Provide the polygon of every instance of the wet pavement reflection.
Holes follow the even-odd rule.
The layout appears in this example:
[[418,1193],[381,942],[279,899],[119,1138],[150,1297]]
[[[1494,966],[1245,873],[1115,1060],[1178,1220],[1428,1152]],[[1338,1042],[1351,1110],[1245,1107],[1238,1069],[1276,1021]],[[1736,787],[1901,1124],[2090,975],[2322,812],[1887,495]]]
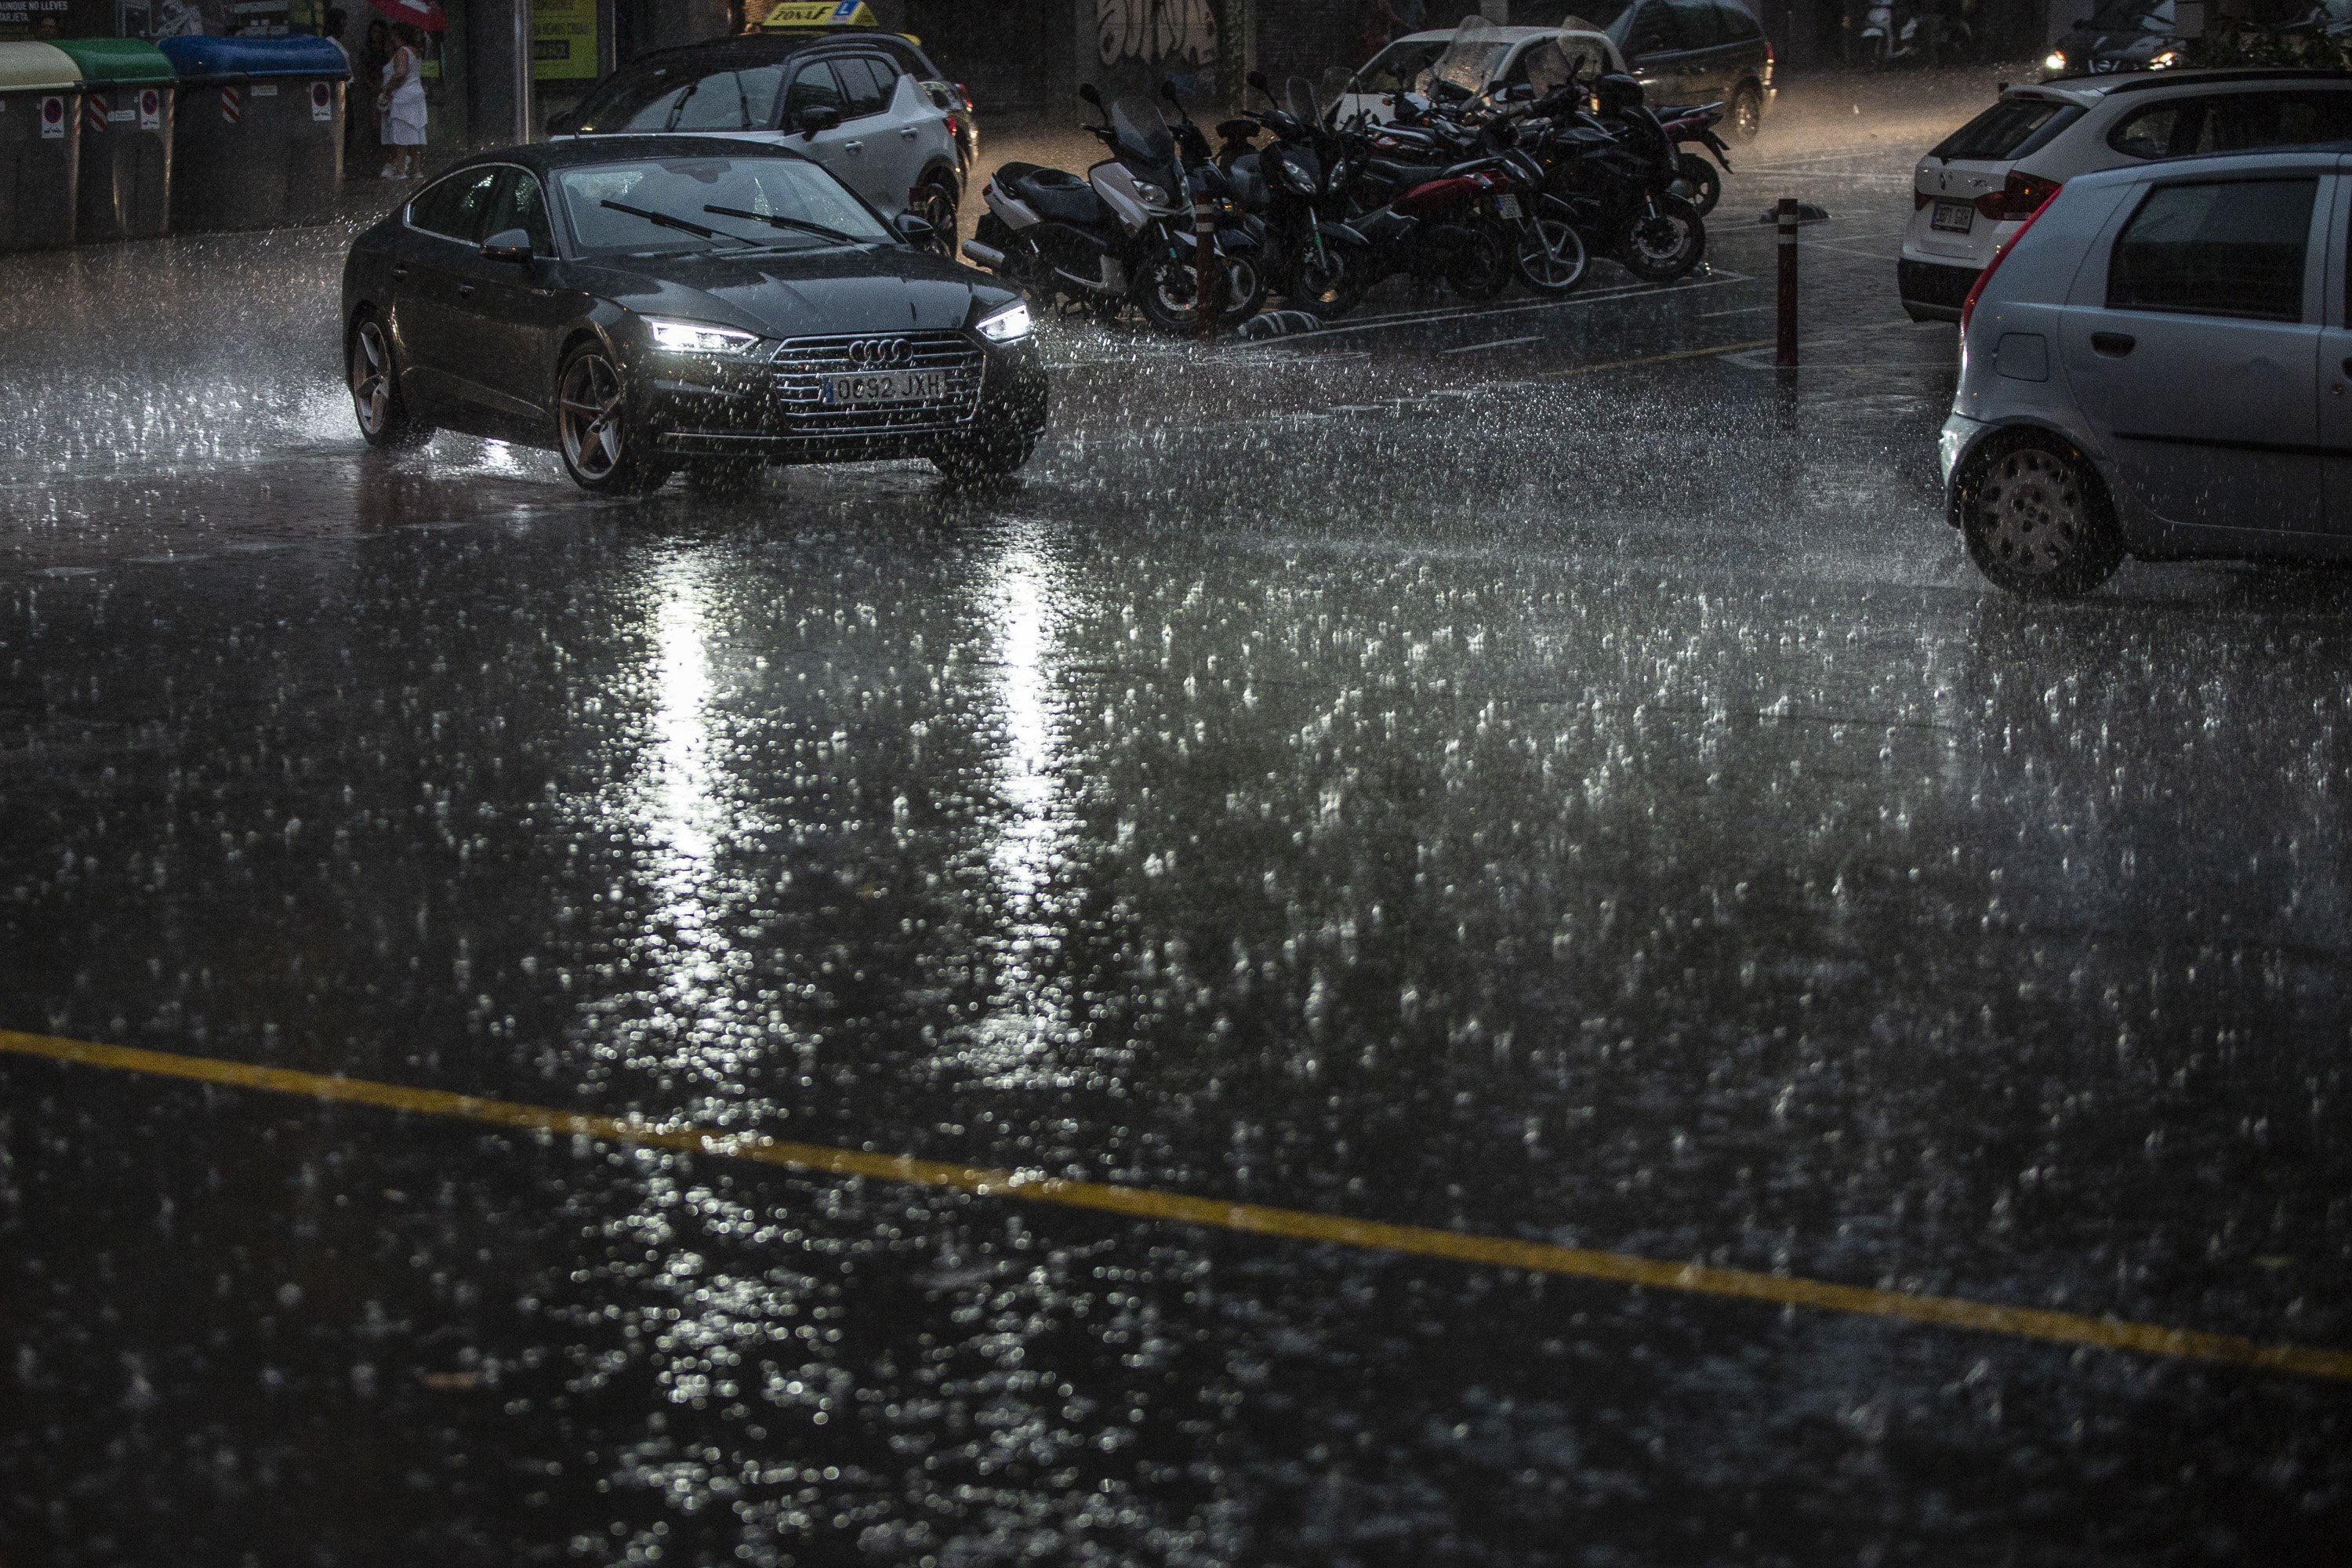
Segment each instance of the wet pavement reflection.
[[[1940,521],[1931,441],[1951,384],[1950,333],[1896,324],[1888,286],[1910,143],[1848,145],[1817,130],[1781,145],[1850,211],[1813,258],[1816,360],[1793,388],[1746,358],[1769,237],[1728,223],[1693,286],[1485,318],[1393,299],[1379,329],[1215,353],[1055,326],[1062,416],[1022,483],[960,493],[904,465],[778,475],[750,497],[583,502],[534,455],[452,440],[389,464],[354,451],[312,342],[272,342],[242,390],[220,349],[121,347],[111,364],[185,363],[203,395],[149,412],[103,377],[82,405],[10,321],[13,407],[64,398],[0,465],[10,510],[0,608],[0,1026],[875,1151],[2326,1346],[2352,1346],[2352,1155],[2343,1131],[2348,713],[2340,576],[2239,566],[2130,567],[2099,597],[2052,610],[1980,588]],[[2131,1563],[2334,1561],[2352,1510],[2343,1384],[1200,1229],[2,1058],[0,1548],[11,1563]],[[79,257],[33,279],[59,310],[85,285],[135,313]],[[322,287],[323,233],[282,240],[288,291]]]

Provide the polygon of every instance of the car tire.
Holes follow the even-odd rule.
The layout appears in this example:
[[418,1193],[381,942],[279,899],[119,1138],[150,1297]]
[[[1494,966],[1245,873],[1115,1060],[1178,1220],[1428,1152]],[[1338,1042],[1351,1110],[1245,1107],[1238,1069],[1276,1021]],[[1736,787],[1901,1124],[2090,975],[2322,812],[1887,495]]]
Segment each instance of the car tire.
[[650,458],[646,435],[630,410],[626,381],[609,350],[602,342],[587,342],[575,346],[563,359],[557,379],[558,452],[569,475],[583,490],[601,495],[641,495],[660,488],[671,471]]
[[1752,142],[1760,132],[1763,111],[1763,100],[1760,88],[1755,82],[1743,82],[1734,92],[1726,119],[1726,125],[1733,139],[1742,142]]
[[2109,496],[2095,468],[2074,446],[2047,433],[2035,431],[1991,437],[1964,460],[1953,479],[1952,509],[1971,558],[1980,572],[1995,584],[2020,596],[2042,599],[2074,598],[2098,586],[2117,569],[2126,553]]
[[1013,429],[978,432],[951,446],[941,447],[931,456],[935,467],[950,483],[960,487],[982,484],[1009,478],[1025,465],[1034,453],[1041,433]]
[[918,189],[919,200],[910,209],[931,225],[935,232],[929,248],[933,253],[953,259],[959,253],[959,197],[954,185],[943,175],[936,174],[927,177]]
[[432,427],[414,418],[399,388],[390,336],[373,310],[363,309],[355,315],[350,334],[346,385],[352,398],[354,416],[365,442],[380,449],[412,449],[425,444],[435,434]]

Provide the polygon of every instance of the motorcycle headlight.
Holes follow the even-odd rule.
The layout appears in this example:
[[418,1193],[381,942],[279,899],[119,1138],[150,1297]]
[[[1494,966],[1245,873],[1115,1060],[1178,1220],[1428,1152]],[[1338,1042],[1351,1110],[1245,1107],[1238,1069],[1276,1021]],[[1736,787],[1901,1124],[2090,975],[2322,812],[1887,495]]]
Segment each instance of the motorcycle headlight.
[[1153,206],[1165,206],[1169,201],[1168,194],[1161,188],[1150,183],[1139,181],[1135,184],[1136,191],[1145,203]]
[[741,355],[761,341],[757,333],[709,323],[654,318],[645,318],[655,348],[663,352],[729,356]]
[[2068,64],[2067,58],[2063,50],[2053,49],[2042,61],[2043,69],[2053,73],[2064,71]]
[[1032,315],[1025,302],[1017,301],[984,318],[977,325],[977,331],[985,338],[996,343],[1011,343],[1029,338],[1033,330]]

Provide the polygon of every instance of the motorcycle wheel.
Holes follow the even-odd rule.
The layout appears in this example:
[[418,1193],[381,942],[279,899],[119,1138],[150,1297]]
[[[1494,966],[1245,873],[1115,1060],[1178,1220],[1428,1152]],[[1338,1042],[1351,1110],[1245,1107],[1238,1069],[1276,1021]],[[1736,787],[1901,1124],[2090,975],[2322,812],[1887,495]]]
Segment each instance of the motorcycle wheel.
[[1226,258],[1224,272],[1224,297],[1218,319],[1223,322],[1232,325],[1256,314],[1265,306],[1270,289],[1264,268],[1255,260],[1246,256],[1236,256]]
[[1446,240],[1439,275],[1457,296],[1468,302],[1482,302],[1494,299],[1507,287],[1512,272],[1511,247],[1505,245],[1488,225],[1458,227]]
[[1309,246],[1299,258],[1289,298],[1290,303],[1328,321],[1344,315],[1360,301],[1363,289],[1360,268],[1351,266],[1346,253],[1333,245]]
[[1705,224],[1692,204],[1670,194],[1660,194],[1643,207],[1634,209],[1622,230],[1616,249],[1619,261],[1638,278],[1652,283],[1671,282],[1691,271],[1704,257],[1706,246]]
[[1700,154],[1685,153],[1679,159],[1680,177],[1676,184],[1689,187],[1682,193],[1702,216],[1711,213],[1720,199],[1722,188],[1719,173],[1712,162]]
[[1152,327],[1160,331],[1182,336],[1197,330],[1197,292],[1196,269],[1190,261],[1164,256],[1147,266],[1137,281],[1134,300]]
[[1518,278],[1534,292],[1561,297],[1575,290],[1586,279],[1590,258],[1584,242],[1566,216],[1558,214],[1541,214],[1518,232],[1514,260]]

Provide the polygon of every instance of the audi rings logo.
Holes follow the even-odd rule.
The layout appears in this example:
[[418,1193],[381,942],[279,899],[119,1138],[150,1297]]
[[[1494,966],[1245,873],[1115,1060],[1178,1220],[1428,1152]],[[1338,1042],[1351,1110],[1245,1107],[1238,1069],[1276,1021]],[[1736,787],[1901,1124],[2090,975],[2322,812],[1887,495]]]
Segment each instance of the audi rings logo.
[[910,363],[913,357],[913,344],[905,339],[877,338],[853,341],[847,346],[847,357],[852,363],[863,367],[879,368],[903,366]]

